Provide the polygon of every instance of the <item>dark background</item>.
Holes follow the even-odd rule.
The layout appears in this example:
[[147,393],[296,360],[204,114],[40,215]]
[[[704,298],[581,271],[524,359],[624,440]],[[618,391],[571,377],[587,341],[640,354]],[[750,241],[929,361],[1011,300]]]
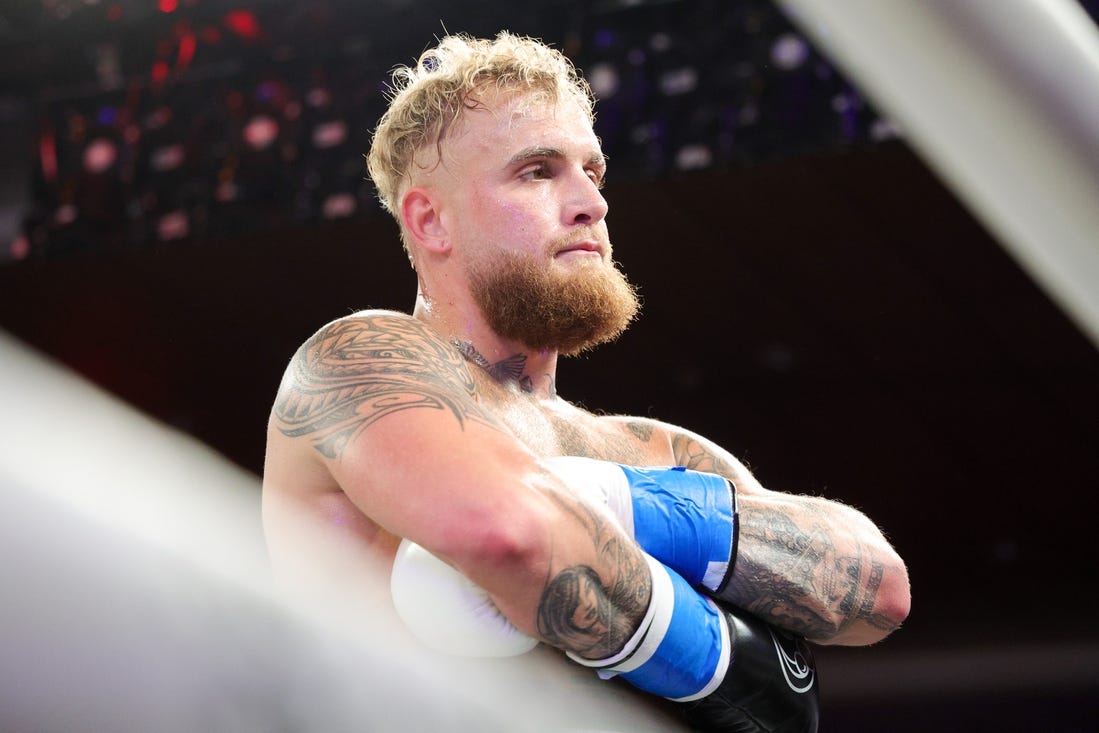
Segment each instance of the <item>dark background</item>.
[[[623,101],[600,118],[613,170],[606,192],[616,253],[644,297],[643,318],[619,342],[560,365],[560,393],[593,410],[647,415],[691,427],[733,450],[769,488],[821,494],[853,504],[880,523],[910,566],[914,605],[910,622],[883,645],[863,650],[821,650],[827,730],[1096,730],[1099,717],[1093,495],[1099,466],[1099,354],[898,137],[870,134],[877,113],[862,99],[855,121],[832,119],[839,76],[776,76],[774,68],[759,72],[759,123],[729,141],[728,129],[668,114],[685,100],[668,98],[644,111],[686,137],[722,139],[707,166],[677,167],[674,148],[633,150]],[[206,206],[205,228],[166,242],[134,224],[157,214],[155,207],[67,227],[47,226],[41,212],[58,205],[60,183],[42,181],[35,145],[12,145],[13,166],[9,202],[26,211],[0,272],[0,326],[155,416],[195,435],[256,474],[262,469],[265,421],[283,366],[298,344],[326,321],[365,307],[411,308],[416,285],[391,221],[371,202],[369,188],[353,190],[360,205],[350,217],[288,216],[282,188],[242,197],[233,212]],[[411,60],[445,21],[449,30],[486,34],[503,27],[560,41],[582,58],[603,26],[687,34],[672,23],[721,6],[672,1],[646,11],[579,15],[575,3],[534,3],[525,10],[443,10],[380,2],[372,12],[391,12],[368,75]],[[48,14],[6,18],[5,65],[7,123],[33,143],[49,121],[98,92],[73,93],[80,80],[32,79],[18,73],[28,48],[78,36]],[[145,17],[126,4],[124,38],[145,37],[166,12]],[[140,198],[141,177],[119,175],[112,196]],[[761,3],[751,3],[774,39],[784,21]],[[370,125],[353,127],[347,145],[361,155],[368,145]],[[264,10],[279,3],[236,3]],[[183,79],[201,90],[213,82]]]

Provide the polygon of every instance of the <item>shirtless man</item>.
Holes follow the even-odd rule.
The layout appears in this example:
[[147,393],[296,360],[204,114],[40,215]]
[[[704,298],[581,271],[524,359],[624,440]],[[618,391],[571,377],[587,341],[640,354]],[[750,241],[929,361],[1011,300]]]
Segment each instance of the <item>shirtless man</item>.
[[[562,399],[554,389],[558,359],[616,338],[636,316],[638,299],[613,260],[601,187],[607,165],[594,131],[591,90],[563,56],[540,43],[503,33],[493,40],[447,36],[414,67],[397,70],[392,104],[376,130],[368,163],[382,203],[396,219],[419,285],[413,314],[367,310],[325,325],[299,349],[286,370],[270,420],[264,480],[264,523],[275,568],[285,576],[329,580],[331,587],[388,593],[376,578],[386,578],[403,538],[424,548],[484,591],[509,625],[587,665],[620,674],[642,690],[674,700],[714,702],[694,723],[717,731],[730,724],[752,663],[748,647],[755,618],[819,644],[865,645],[883,639],[907,617],[910,600],[906,566],[866,516],[835,501],[766,490],[730,452],[688,430],[651,419],[593,414]],[[710,579],[659,548],[681,529],[646,520],[645,478],[627,477],[626,502],[640,520],[616,521],[591,496],[584,468],[560,470],[562,455],[592,458],[591,484],[606,481],[602,466],[688,468],[670,475],[670,491],[701,496],[717,508],[683,529],[718,548],[698,550]],[[789,726],[776,719],[774,730],[814,730],[816,710],[796,714]],[[803,703],[777,699],[761,705],[762,717]]]

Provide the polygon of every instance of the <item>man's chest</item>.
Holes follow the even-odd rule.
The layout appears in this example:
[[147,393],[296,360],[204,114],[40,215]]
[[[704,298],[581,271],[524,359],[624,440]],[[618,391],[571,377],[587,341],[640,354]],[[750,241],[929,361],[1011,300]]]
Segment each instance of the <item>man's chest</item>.
[[582,456],[636,465],[667,464],[671,459],[666,440],[646,422],[620,417],[597,416],[563,401],[552,403],[542,403],[519,399],[494,402],[487,406],[507,429],[534,452],[543,456]]

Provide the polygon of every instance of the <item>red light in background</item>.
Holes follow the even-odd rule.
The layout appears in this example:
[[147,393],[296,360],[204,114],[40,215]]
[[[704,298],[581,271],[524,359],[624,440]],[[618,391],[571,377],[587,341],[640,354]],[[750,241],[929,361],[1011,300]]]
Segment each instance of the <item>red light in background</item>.
[[236,90],[231,90],[226,96],[225,103],[227,108],[234,114],[242,114],[244,111],[244,99],[242,94]]
[[167,241],[183,239],[190,235],[190,223],[189,218],[186,212],[182,210],[174,210],[163,215],[157,223],[157,237],[162,241]]
[[347,140],[348,134],[348,125],[342,120],[332,120],[318,124],[313,130],[312,139],[314,146],[320,149],[325,149],[339,146]]
[[151,70],[151,77],[154,83],[163,83],[169,75],[169,67],[167,63],[163,61],[157,61],[153,66]]
[[174,12],[178,7],[178,0],[159,0],[158,6],[161,12],[168,13]]
[[253,149],[262,150],[270,146],[279,135],[279,127],[276,121],[267,115],[255,115],[245,126],[243,134],[245,140]]
[[104,173],[113,166],[118,156],[118,149],[113,141],[103,138],[97,138],[86,147],[83,154],[83,161],[85,169],[91,173],[96,174]]
[[203,43],[210,45],[215,45],[221,42],[221,34],[218,28],[212,26],[204,27],[201,32]]
[[56,149],[56,145],[52,131],[47,131],[43,135],[39,143],[39,150],[42,172],[45,179],[52,182],[56,179],[58,171],[58,165]]
[[181,71],[187,68],[193,59],[197,45],[196,38],[193,34],[188,32],[180,38],[177,60],[177,66]]
[[173,143],[161,147],[152,152],[150,159],[150,164],[153,169],[158,171],[165,172],[175,170],[185,163],[186,159],[186,151],[181,143]]
[[30,246],[29,241],[25,235],[19,234],[10,245],[9,254],[12,258],[18,260],[24,259],[30,254]]
[[262,30],[256,17],[251,11],[245,10],[236,10],[228,12],[224,17],[224,23],[228,29],[237,35],[247,40],[257,40],[262,34]]

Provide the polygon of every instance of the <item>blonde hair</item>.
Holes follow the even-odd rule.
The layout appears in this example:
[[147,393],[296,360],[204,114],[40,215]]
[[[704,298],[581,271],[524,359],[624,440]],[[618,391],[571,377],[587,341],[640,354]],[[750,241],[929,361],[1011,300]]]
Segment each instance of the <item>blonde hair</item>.
[[[414,67],[400,66],[393,71],[389,106],[375,130],[367,164],[382,206],[401,223],[399,198],[402,186],[411,180],[411,170],[416,153],[427,145],[439,145],[449,127],[459,119],[465,110],[480,107],[479,92],[490,89],[532,92],[552,103],[573,98],[594,121],[594,98],[588,84],[563,54],[538,40],[502,31],[493,39],[476,39],[464,34],[449,35],[441,39],[436,46],[423,52]],[[402,237],[409,248],[402,223]]]

